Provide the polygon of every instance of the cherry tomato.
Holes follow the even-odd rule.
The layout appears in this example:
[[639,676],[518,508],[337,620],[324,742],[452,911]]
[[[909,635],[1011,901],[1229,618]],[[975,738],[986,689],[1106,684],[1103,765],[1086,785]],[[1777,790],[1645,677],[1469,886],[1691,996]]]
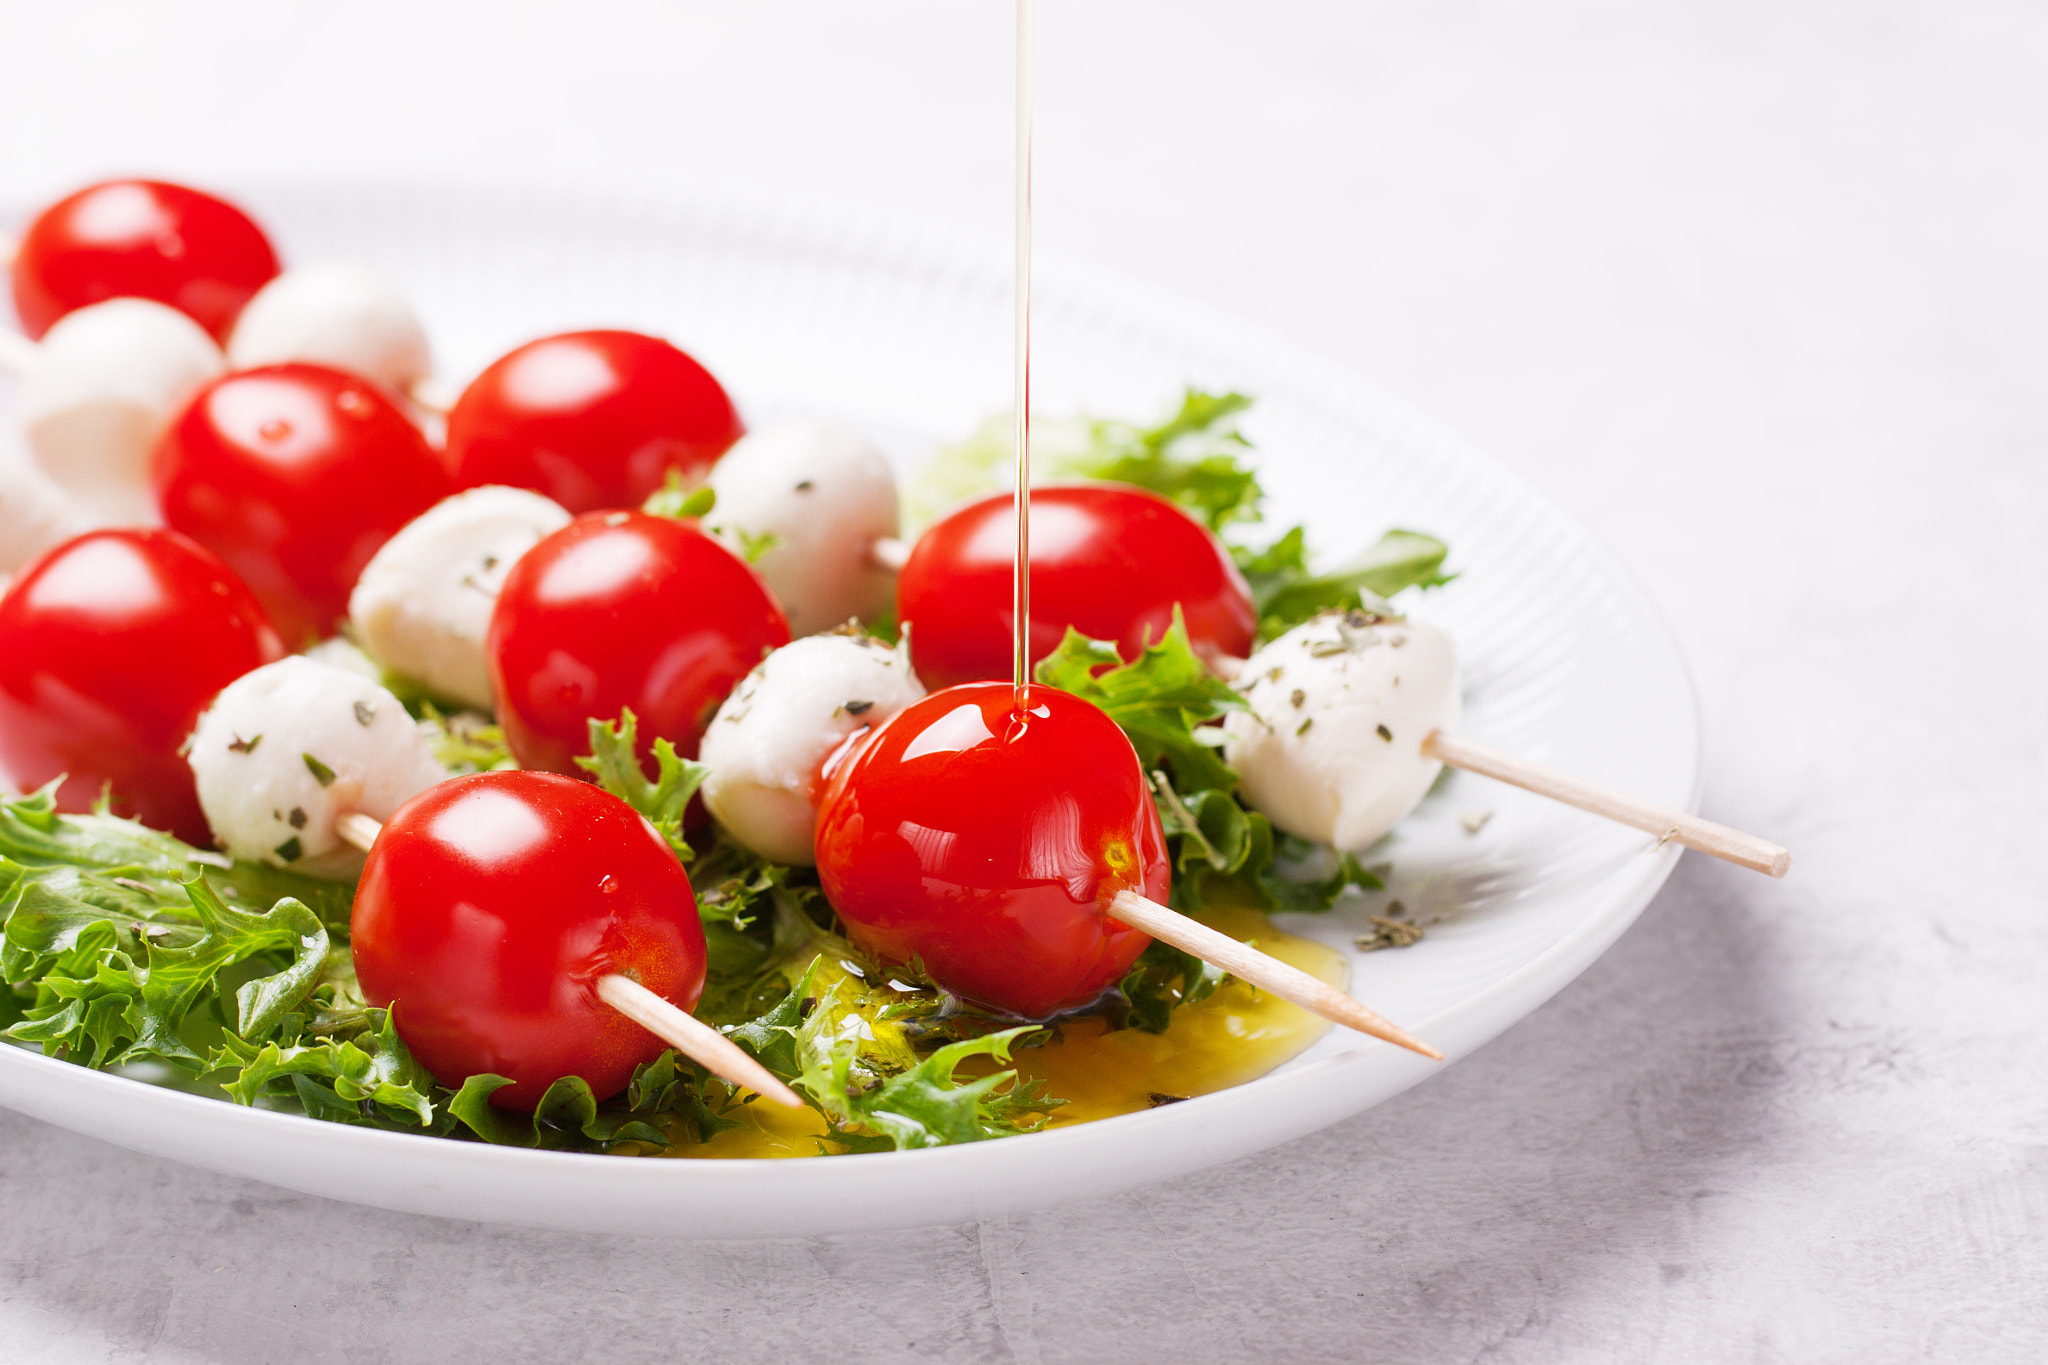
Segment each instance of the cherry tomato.
[[67,312],[115,297],[140,297],[184,311],[222,342],[246,301],[281,270],[277,256],[261,229],[237,207],[200,191],[164,182],[125,179],[92,186],[55,203],[34,220],[23,236],[12,269],[13,299],[24,331],[36,339]]
[[375,384],[341,371],[309,364],[285,364],[232,373],[206,386],[161,437],[153,456],[152,474],[165,522],[218,552],[249,583],[286,639],[294,644],[328,634],[346,611],[348,595],[369,558],[399,529],[453,491],[445,468],[414,424]]
[[398,1031],[415,1057],[445,1084],[457,1087],[470,1075],[493,1072],[514,1080],[491,1097],[501,1108],[532,1110],[553,1080],[581,1075],[600,1099],[624,1089],[636,1067],[660,1055],[666,1044],[604,1003],[595,993],[599,978],[622,972],[685,1010],[694,1009],[706,978],[706,947],[689,878],[662,837],[628,805],[596,787],[552,774],[506,771],[459,777],[432,787],[402,807],[387,821],[369,854],[352,908],[351,945],[358,978],[369,1001],[393,1008]]
[[695,756],[703,730],[727,694],[766,654],[790,639],[784,615],[753,570],[693,523],[628,511],[588,513],[539,543],[516,562],[503,583],[486,638],[486,655],[499,716],[512,752],[522,766],[576,774],[575,757],[589,752],[588,721],[615,719],[628,707],[637,715],[643,759],[656,736],[669,739],[684,756]]
[[[1066,484],[1032,489],[1030,651],[1034,662],[1052,652],[1070,626],[1095,639],[1114,640],[1127,661],[1164,635],[1179,603],[1195,650],[1206,657],[1246,657],[1255,645],[1256,616],[1249,590],[1218,539],[1168,500],[1126,484]],[[1015,542],[1012,494],[994,493],[967,503],[929,527],[917,542],[899,579],[898,600],[918,675],[932,688],[1012,676],[1012,570]]]
[[283,647],[254,596],[224,563],[198,544],[172,531],[136,528],[93,531],[61,544],[23,571],[0,599],[0,784],[28,792],[68,773],[57,795],[60,810],[87,811],[110,783],[115,810],[204,848],[212,841],[181,746],[220,689],[250,670],[283,656]]
[[714,461],[744,433],[736,411],[719,382],[690,356],[663,340],[627,331],[590,331],[543,338],[519,347],[492,364],[470,384],[449,414],[446,450],[459,487],[500,484],[539,490],[572,512],[638,506],[676,470],[690,483],[701,482]]
[[830,771],[818,818],[816,851],[823,888],[856,943],[889,963],[918,958],[937,981],[964,996],[1031,1019],[1084,1005],[1115,985],[1149,941],[1147,935],[1107,916],[1102,907],[1125,888],[1163,903],[1170,890],[1170,871],[1162,828],[1132,745],[1107,714],[1068,693],[1033,686],[1020,713],[1010,683],[963,685],[929,695],[892,717],[859,751]]

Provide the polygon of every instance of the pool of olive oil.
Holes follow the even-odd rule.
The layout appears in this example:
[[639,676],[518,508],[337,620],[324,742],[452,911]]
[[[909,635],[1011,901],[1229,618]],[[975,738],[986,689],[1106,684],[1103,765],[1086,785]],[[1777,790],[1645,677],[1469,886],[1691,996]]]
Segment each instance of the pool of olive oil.
[[[1052,1111],[1047,1129],[1127,1114],[1240,1085],[1274,1069],[1303,1052],[1331,1027],[1327,1020],[1233,979],[1206,999],[1177,1008],[1165,1033],[1154,1034],[1131,1028],[1113,1030],[1099,1017],[1064,1022],[1043,1045],[1017,1049],[1012,1062],[1023,1079],[1043,1079],[1049,1092],[1069,1103]],[[667,1153],[674,1158],[810,1158],[834,1149],[825,1119],[814,1110],[793,1111],[751,1102],[726,1115],[740,1122],[702,1144],[684,1142]],[[1347,983],[1348,963],[1341,954],[1319,943],[1279,931],[1257,910],[1227,909],[1202,914],[1203,921],[1339,988]]]

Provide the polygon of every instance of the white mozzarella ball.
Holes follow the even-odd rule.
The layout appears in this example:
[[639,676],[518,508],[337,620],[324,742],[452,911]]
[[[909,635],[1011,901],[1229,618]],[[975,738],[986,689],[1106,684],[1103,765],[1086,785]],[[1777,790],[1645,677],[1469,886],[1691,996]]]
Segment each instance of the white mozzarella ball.
[[23,377],[21,413],[28,444],[39,466],[62,488],[98,517],[120,524],[154,524],[160,520],[148,477],[149,458],[159,435],[202,386],[225,370],[224,358],[208,333],[182,312],[145,299],[119,298],[75,310],[62,318],[44,335]]
[[187,748],[200,804],[220,846],[234,857],[288,867],[317,876],[346,877],[360,867],[361,855],[338,838],[336,821],[350,812],[385,821],[408,799],[448,776],[419,727],[392,693],[354,671],[295,656],[258,668],[227,686],[200,720]]
[[17,456],[0,457],[0,578],[15,573],[46,550],[90,528],[93,518],[33,465]]
[[869,636],[838,633],[800,638],[768,655],[729,695],[705,733],[699,757],[711,770],[701,790],[709,812],[742,844],[771,861],[799,865],[814,864],[815,802],[822,763],[856,731],[874,728],[925,694],[903,648],[893,648]]
[[894,597],[894,575],[871,559],[875,540],[896,536],[901,525],[895,476],[883,451],[857,432],[829,423],[805,421],[770,427],[743,437],[715,464],[709,479],[718,501],[706,521],[738,548],[741,530],[751,536],[772,535],[776,541],[754,564],[786,613],[793,635],[802,636],[834,628],[853,618],[872,620],[888,609]]
[[492,610],[505,577],[514,562],[541,539],[569,523],[571,514],[538,492],[487,485],[455,494],[422,514],[381,547],[360,576],[350,598],[350,617],[358,642],[390,671],[418,682],[431,693],[487,710],[494,705],[483,646]]
[[347,261],[322,261],[290,269],[263,286],[240,313],[228,343],[228,358],[236,369],[288,362],[316,363],[362,375],[403,396],[432,372],[431,352],[425,331],[402,292],[384,276],[364,265]]
[[1455,730],[1462,712],[1456,647],[1447,633],[1420,621],[1330,613],[1303,624],[1255,652],[1236,678],[1252,709],[1227,716],[1225,758],[1239,773],[1244,797],[1283,831],[1346,851],[1364,849],[1387,833],[1421,801],[1443,765],[1422,753],[1422,743],[1437,729]]

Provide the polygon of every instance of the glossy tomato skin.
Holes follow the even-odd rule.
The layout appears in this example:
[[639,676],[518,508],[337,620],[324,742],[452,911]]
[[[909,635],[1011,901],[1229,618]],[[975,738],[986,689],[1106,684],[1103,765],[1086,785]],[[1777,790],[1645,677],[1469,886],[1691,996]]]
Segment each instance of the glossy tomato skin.
[[253,594],[220,559],[184,536],[162,529],[123,528],[89,532],[55,547],[21,573],[0,598],[0,784],[28,792],[68,773],[57,797],[60,810],[86,812],[110,783],[115,810],[204,848],[212,837],[196,797],[193,774],[179,750],[219,690],[248,671],[282,657],[284,649]]
[[581,1075],[600,1099],[624,1089],[636,1067],[658,1056],[666,1044],[598,999],[596,981],[623,972],[687,1011],[696,1007],[706,970],[705,944],[689,878],[662,837],[628,805],[596,787],[552,774],[506,771],[457,778],[427,789],[387,821],[368,855],[351,916],[351,946],[358,977],[369,1001],[393,1008],[398,1031],[415,1057],[445,1084],[458,1088],[469,1075],[493,1072],[515,1081],[491,1096],[500,1107],[530,1111],[555,1079]]
[[517,561],[502,585],[486,640],[486,654],[499,717],[512,752],[522,766],[576,775],[575,757],[589,753],[588,721],[612,721],[629,708],[636,714],[643,760],[656,737],[667,738],[685,757],[695,756],[703,730],[727,694],[771,650],[790,640],[783,613],[753,570],[694,523],[629,511],[588,513],[539,543]]
[[181,310],[223,342],[246,301],[281,270],[277,256],[261,229],[237,207],[198,190],[158,181],[122,180],[87,187],[49,207],[31,223],[23,237],[11,271],[15,308],[25,332],[35,339],[71,310],[117,297],[143,297]]
[[1034,1020],[1087,1004],[1116,984],[1150,939],[1104,913],[1109,900],[1125,888],[1164,903],[1170,891],[1170,870],[1162,827],[1131,744],[1107,714],[1070,694],[1034,686],[1020,714],[1008,682],[968,684],[931,694],[891,718],[862,748],[831,771],[819,808],[816,851],[823,888],[856,943],[889,963],[918,958],[937,982],[970,999]]
[[284,364],[231,373],[206,386],[161,437],[152,459],[152,477],[165,522],[219,553],[250,585],[287,641],[295,645],[329,634],[346,612],[348,595],[371,556],[399,529],[453,491],[445,468],[420,432],[376,384],[339,370],[308,364]]
[[[1031,650],[1034,663],[1054,650],[1070,625],[1093,639],[1115,640],[1127,661],[1164,635],[1179,603],[1195,650],[1207,658],[1247,656],[1253,648],[1257,621],[1249,590],[1222,545],[1206,528],[1166,499],[1126,484],[1052,484],[1031,490]],[[1012,673],[1012,571],[1015,537],[1012,495],[996,492],[963,505],[929,527],[918,540],[898,582],[899,611],[909,630],[915,671],[931,687],[945,687],[968,681],[1009,678]]]
[[538,490],[573,512],[638,506],[676,470],[691,484],[702,482],[712,464],[744,433],[738,414],[719,382],[689,355],[662,339],[625,331],[600,330],[549,336],[521,346],[492,364],[470,384],[449,414],[446,450],[459,487],[500,484]]

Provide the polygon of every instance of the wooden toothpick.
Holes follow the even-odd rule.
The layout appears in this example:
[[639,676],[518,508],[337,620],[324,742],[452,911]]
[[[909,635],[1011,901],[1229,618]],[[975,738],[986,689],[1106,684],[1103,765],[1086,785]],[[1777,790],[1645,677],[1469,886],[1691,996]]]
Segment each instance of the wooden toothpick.
[[869,557],[874,564],[893,573],[901,573],[912,551],[912,543],[896,537],[883,537],[874,541],[870,548]]
[[1783,877],[1789,869],[1789,850],[1758,837],[1698,817],[1633,798],[1469,740],[1437,731],[1425,740],[1421,752],[1453,767],[1490,777],[1710,855],[1774,877]]
[[1275,994],[1327,1019],[1439,1061],[1444,1054],[1369,1010],[1349,995],[1296,968],[1178,912],[1128,890],[1118,893],[1107,908],[1110,916],[1193,955],[1265,991]]

